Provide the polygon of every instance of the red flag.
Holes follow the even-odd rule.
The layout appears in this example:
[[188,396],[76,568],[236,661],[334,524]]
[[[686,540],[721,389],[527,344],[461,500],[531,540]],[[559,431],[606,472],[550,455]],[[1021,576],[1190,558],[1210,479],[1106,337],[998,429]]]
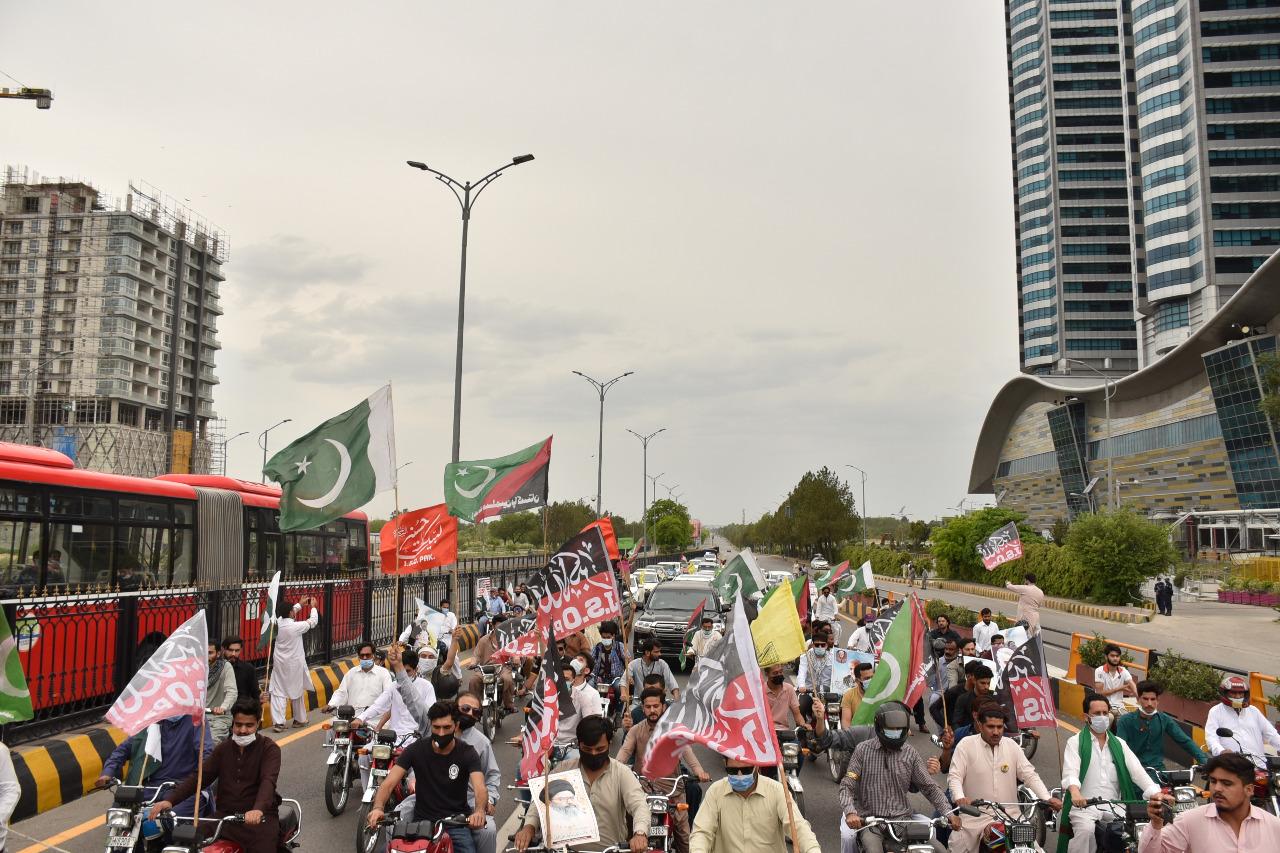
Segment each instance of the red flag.
[[1003,706],[1012,710],[1019,728],[1056,727],[1057,722],[1048,669],[1039,634],[1017,648],[1001,670],[1001,685],[996,692]]
[[927,685],[925,666],[926,659],[924,653],[928,622],[924,607],[914,591],[911,595],[911,605],[914,616],[911,623],[911,655],[909,667],[910,677],[904,701],[908,707],[912,707],[924,695]]
[[559,637],[602,622],[621,619],[621,606],[616,579],[611,569],[601,528],[592,525],[561,546],[546,565],[527,580],[527,587],[537,603],[539,632],[544,633],[552,626]]
[[1003,563],[1023,556],[1023,549],[1018,530],[1015,522],[1010,522],[996,531],[982,543],[978,545],[977,549],[982,557],[985,568],[990,572]]
[[409,574],[455,563],[457,558],[458,519],[448,514],[446,504],[435,506],[404,513],[388,521],[382,529],[380,536],[381,573],[386,574]]
[[524,657],[538,654],[537,642],[536,619],[535,614],[529,613],[516,618],[508,619],[494,630],[495,643],[497,647],[491,656],[491,661],[502,662],[514,657]]
[[593,527],[598,527],[604,536],[608,555],[611,561],[617,562],[621,557],[614,531],[611,518],[606,516],[590,524],[581,531],[584,532]]
[[542,689],[534,691],[530,708],[525,720],[522,738],[522,756],[519,766],[519,779],[524,780],[544,774],[546,770],[546,757],[558,733],[560,703],[562,699],[567,705],[570,701],[567,683],[564,678],[562,661],[559,656],[555,636],[553,632],[548,635],[547,648],[544,654],[540,681]]
[[151,724],[166,718],[186,714],[191,714],[196,725],[203,724],[208,675],[207,662],[208,636],[204,610],[200,610],[191,618],[178,627],[136,673],[106,714],[108,720],[129,735],[135,735]]
[[806,574],[797,603],[797,611],[801,622],[808,622],[810,618],[810,606],[811,596],[810,581]]
[[675,771],[683,748],[693,742],[701,743],[724,755],[756,766],[774,766],[780,759],[773,724],[765,698],[763,674],[757,664],[754,644],[742,601],[737,599],[723,639],[706,651],[689,681],[655,726],[642,762],[643,773],[649,780],[669,776]]

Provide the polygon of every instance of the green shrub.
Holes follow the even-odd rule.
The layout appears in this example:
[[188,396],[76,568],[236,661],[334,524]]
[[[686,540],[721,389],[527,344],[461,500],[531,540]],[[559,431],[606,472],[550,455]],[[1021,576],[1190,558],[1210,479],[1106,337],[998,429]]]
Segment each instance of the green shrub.
[[1242,579],[1237,577],[1228,577],[1220,583],[1220,588],[1225,591],[1235,592],[1242,590]]
[[1218,697],[1218,686],[1224,676],[1223,673],[1206,663],[1189,659],[1167,649],[1147,675],[1149,679],[1159,684],[1168,692],[1188,699],[1209,702],[1215,701]]
[[963,627],[973,627],[980,619],[979,615],[969,608],[960,606],[953,606],[951,620],[953,624]]
[[[1080,642],[1078,649],[1082,663],[1095,668],[1101,666],[1106,662],[1105,651],[1105,646],[1110,642],[1106,637],[1094,632],[1093,638]],[[1121,647],[1122,663],[1132,663],[1133,659],[1128,650]]]
[[993,617],[993,622],[995,622],[1001,630],[1008,630],[1016,624],[1016,620],[1007,616],[1001,611],[996,613]]
[[930,599],[925,606],[925,612],[932,623],[939,617],[943,615],[951,617],[951,609],[948,603],[940,599]]
[[1180,571],[1174,575],[1173,583],[1175,588],[1179,589],[1183,588],[1187,575],[1186,571]]

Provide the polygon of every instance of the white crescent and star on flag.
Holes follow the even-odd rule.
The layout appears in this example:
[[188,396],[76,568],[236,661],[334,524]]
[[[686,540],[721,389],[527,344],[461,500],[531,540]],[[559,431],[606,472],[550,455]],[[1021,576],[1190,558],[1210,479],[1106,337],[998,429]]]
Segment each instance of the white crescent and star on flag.
[[[345,487],[352,470],[352,461],[348,449],[340,442],[333,439],[324,439],[334,447],[339,456],[339,469],[337,479],[328,492],[317,498],[311,499],[297,498],[298,503],[316,509],[322,509],[335,501]],[[308,476],[308,469],[315,462],[304,455],[301,461],[292,463],[297,469],[297,473],[301,476],[299,483]]]
[[469,469],[465,467],[459,469],[455,476],[454,487],[458,494],[467,499],[475,499],[496,476],[496,470],[488,466],[472,464],[471,469],[487,471],[485,479],[473,489],[463,489],[458,482],[458,478],[466,477],[469,473]]

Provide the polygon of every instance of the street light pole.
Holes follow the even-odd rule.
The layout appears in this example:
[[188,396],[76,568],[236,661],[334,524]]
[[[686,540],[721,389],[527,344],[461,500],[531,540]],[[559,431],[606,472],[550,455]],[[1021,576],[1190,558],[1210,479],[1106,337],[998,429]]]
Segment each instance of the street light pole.
[[629,371],[606,382],[602,383],[576,370],[573,373],[583,378],[598,390],[600,406],[598,460],[598,479],[596,499],[596,517],[600,518],[602,495],[602,461],[603,439],[603,417],[605,396],[610,388],[622,379],[634,373]]
[[412,167],[431,173],[449,188],[461,205],[462,221],[461,256],[459,294],[458,325],[456,348],[455,387],[453,423],[452,461],[457,464],[460,458],[460,426],[463,343],[468,232],[472,206],[482,190],[506,169],[533,160],[534,155],[526,154],[512,158],[512,162],[502,166],[475,182],[460,182],[418,161],[405,161]]
[[1115,510],[1115,492],[1112,464],[1112,444],[1111,431],[1110,400],[1114,393],[1115,387],[1115,381],[1096,368],[1083,361],[1075,359],[1065,359],[1070,363],[1077,364],[1093,371],[1104,379],[1104,391],[1107,449],[1107,472],[1108,506],[1109,510]]
[[237,438],[248,434],[248,431],[243,431],[223,441],[221,449],[222,464],[221,475],[226,477],[227,465],[226,449],[229,442]]
[[867,505],[866,507],[865,487],[868,476],[866,472],[856,466],[846,463],[846,467],[850,467],[859,472],[861,476],[862,492],[862,504],[861,508],[862,516],[862,544],[865,546],[867,538],[866,533]]
[[263,470],[261,476],[261,482],[265,484],[265,468],[267,464],[268,433],[278,427],[292,420],[287,418],[263,431],[260,436],[259,443],[263,451]]
[[647,506],[648,502],[647,447],[650,440],[666,429],[662,428],[646,436],[642,436],[628,427],[626,431],[640,439],[643,447],[643,469],[644,477],[642,481],[642,516],[644,527],[643,539],[648,539],[648,529]]

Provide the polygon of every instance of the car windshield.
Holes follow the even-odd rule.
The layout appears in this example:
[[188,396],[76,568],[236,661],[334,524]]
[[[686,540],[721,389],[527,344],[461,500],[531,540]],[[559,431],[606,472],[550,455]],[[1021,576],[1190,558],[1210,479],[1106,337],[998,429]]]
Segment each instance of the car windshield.
[[714,609],[711,597],[706,591],[697,589],[673,589],[668,587],[658,589],[650,595],[645,609],[654,610],[683,611],[692,612],[701,603],[705,601],[708,609]]

